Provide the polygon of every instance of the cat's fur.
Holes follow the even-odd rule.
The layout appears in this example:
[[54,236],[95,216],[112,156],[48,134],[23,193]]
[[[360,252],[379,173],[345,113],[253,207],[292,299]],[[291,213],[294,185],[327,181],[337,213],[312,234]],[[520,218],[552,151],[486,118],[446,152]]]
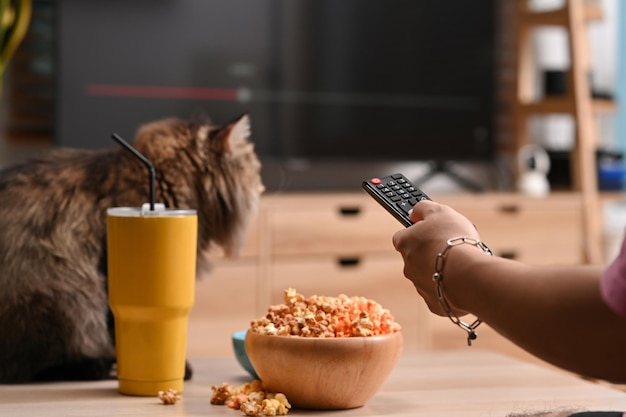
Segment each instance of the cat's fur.
[[[111,150],[99,151],[60,149],[42,158],[32,160],[0,171],[0,383],[63,379],[99,379],[109,377],[115,354],[111,316],[107,305],[106,278],[106,208],[117,206],[139,206],[149,200],[148,169],[126,149],[119,147]],[[151,161],[156,170],[156,201],[171,207],[196,209],[198,213],[198,274],[206,273],[208,265],[208,251],[215,245],[221,246],[227,254],[236,254],[242,243],[250,219],[254,216],[263,187],[260,175],[260,163],[248,138],[250,130],[248,116],[244,116],[223,127],[174,119],[167,119],[144,125],[138,131],[133,146]]]

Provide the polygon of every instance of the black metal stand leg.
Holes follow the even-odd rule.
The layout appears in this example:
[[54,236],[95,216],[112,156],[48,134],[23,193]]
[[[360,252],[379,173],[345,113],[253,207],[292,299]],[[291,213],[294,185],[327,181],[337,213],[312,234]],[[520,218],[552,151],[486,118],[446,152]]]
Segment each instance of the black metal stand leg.
[[449,162],[435,161],[431,163],[432,167],[427,173],[413,182],[419,187],[424,183],[436,175],[441,174],[448,176],[459,185],[475,192],[481,192],[485,189],[480,185],[460,175],[452,169]]

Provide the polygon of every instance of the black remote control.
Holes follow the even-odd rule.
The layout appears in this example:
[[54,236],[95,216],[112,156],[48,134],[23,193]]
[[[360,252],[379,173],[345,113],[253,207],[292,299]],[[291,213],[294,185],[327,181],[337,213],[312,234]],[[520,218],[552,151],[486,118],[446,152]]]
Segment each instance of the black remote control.
[[373,178],[362,183],[362,188],[397,219],[402,224],[407,228],[413,224],[409,218],[409,212],[418,201],[431,199],[425,193],[415,186],[402,174],[398,173],[392,175],[380,178]]

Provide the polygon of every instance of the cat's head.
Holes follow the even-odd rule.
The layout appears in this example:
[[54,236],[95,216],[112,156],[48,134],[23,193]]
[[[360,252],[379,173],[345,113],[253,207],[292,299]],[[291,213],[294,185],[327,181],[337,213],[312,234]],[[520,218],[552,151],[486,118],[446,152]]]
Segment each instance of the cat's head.
[[244,115],[223,126],[176,119],[167,119],[144,125],[139,129],[133,145],[155,165],[157,181],[157,202],[165,202],[167,207],[192,208],[198,211],[199,228],[198,233],[199,251],[198,255],[204,257],[213,244],[218,244],[228,256],[236,255],[242,247],[249,224],[256,215],[260,196],[264,189],[261,177],[261,164],[249,139],[251,129],[248,115]]

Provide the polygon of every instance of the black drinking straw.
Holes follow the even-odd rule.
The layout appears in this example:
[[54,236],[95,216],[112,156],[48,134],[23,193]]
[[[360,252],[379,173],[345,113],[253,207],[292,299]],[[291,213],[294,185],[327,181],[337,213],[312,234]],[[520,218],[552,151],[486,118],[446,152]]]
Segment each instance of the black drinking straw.
[[149,198],[150,210],[153,211],[155,210],[155,178],[156,174],[155,169],[151,162],[117,134],[113,133],[111,137],[128,150],[144,164],[148,168],[149,172]]

